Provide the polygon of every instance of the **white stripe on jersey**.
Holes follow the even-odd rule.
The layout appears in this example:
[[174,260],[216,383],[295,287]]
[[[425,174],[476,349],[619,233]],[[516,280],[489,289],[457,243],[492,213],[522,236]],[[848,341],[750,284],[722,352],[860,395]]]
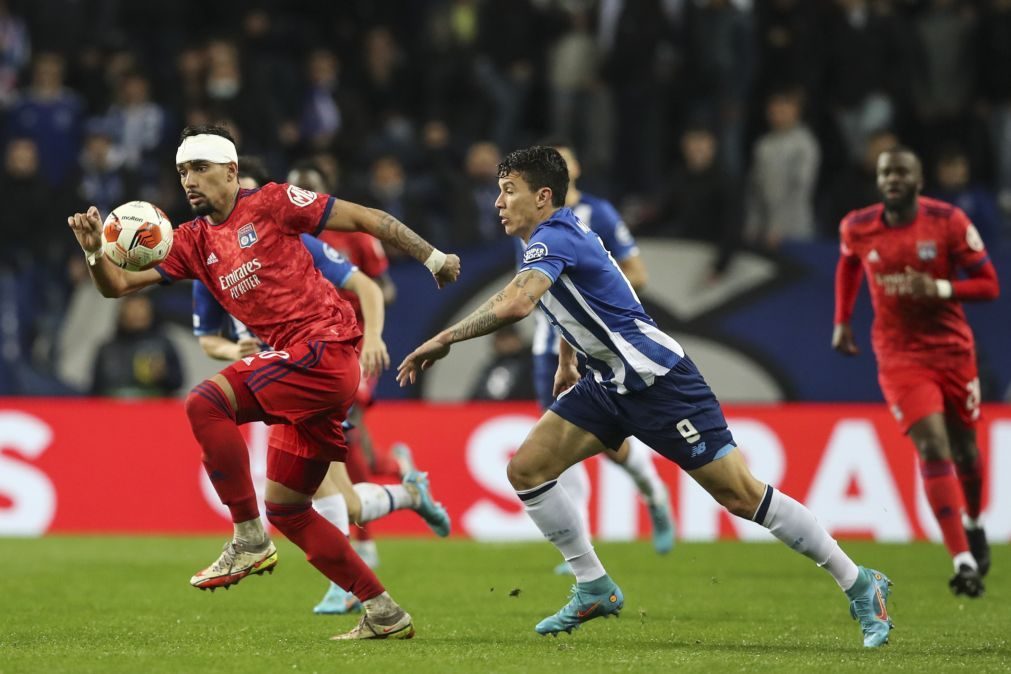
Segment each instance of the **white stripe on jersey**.
[[[550,292],[542,296],[541,301],[547,309],[572,337],[576,344],[576,348],[590,357],[605,363],[612,372],[618,393],[623,394],[629,391],[624,385],[626,374],[626,366],[614,349],[600,341],[596,336],[576,320],[561,303],[552,296]],[[594,376],[598,382],[605,383],[602,375],[594,369]]]
[[532,342],[532,353],[536,356],[547,354],[549,353],[554,354],[558,354],[558,341],[559,337],[557,332],[546,316],[541,310],[534,314],[535,325]]
[[[588,355],[608,363],[614,373],[615,381],[621,394],[625,381],[625,361],[629,364],[647,386],[652,386],[655,377],[667,374],[671,368],[656,362],[647,356],[626,340],[624,336],[610,328],[605,322],[590,306],[567,274],[561,274],[558,279],[585,312],[611,339],[611,345],[604,344],[594,337],[593,341],[607,351],[589,350],[573,330],[569,323],[556,314],[562,324],[573,336]],[[655,327],[635,319],[634,324],[644,337],[683,357],[685,352],[679,343]],[[572,323],[578,325],[578,321],[567,312],[563,313]],[[621,363],[621,371],[612,365],[613,360]],[[580,325],[581,331],[592,337],[592,333]],[[606,352],[611,358],[601,357]]]

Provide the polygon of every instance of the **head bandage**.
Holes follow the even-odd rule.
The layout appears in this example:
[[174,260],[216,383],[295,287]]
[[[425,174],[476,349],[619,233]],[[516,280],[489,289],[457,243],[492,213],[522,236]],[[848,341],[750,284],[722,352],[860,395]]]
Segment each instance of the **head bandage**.
[[234,144],[228,139],[218,135],[210,134],[201,134],[184,138],[176,152],[176,165],[199,160],[222,164],[231,163],[237,163],[237,154]]

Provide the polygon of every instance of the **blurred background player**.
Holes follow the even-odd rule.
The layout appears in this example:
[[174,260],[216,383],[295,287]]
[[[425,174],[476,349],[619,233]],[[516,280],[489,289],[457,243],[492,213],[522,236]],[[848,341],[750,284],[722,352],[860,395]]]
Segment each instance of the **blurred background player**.
[[[349,536],[349,521],[361,526],[401,508],[419,509],[423,503],[415,486],[414,468],[409,449],[402,445],[402,485],[383,486],[361,481],[352,485],[344,464],[332,463],[326,477],[314,496],[313,504],[317,511],[344,533]],[[363,320],[363,343],[361,357],[364,378],[377,375],[389,362],[382,336],[384,321],[384,297],[379,287],[336,251],[315,237],[302,235],[303,243],[313,257],[313,264],[336,289],[348,291],[359,303],[361,314],[370,318],[367,324]],[[200,281],[193,281],[193,331],[205,353],[212,358],[233,361],[269,349],[244,325],[226,312]],[[325,596],[313,610],[320,614],[342,614],[361,610],[361,603],[354,595],[331,581]],[[265,166],[257,157],[243,155],[240,159],[239,184],[242,189],[256,189],[270,181]],[[435,504],[440,514],[436,533],[441,536],[448,535],[447,518],[441,504]],[[414,499],[397,498],[398,489],[406,489]],[[349,434],[354,428],[346,422],[344,431]]]
[[[174,165],[196,219],[176,229],[170,255],[154,269],[127,273],[103,258],[101,214],[94,207],[67,220],[87,258],[93,282],[105,297],[120,297],[150,285],[185,278],[202,280],[222,307],[280,350],[243,358],[194,388],[186,402],[186,410],[212,485],[233,516],[234,534],[217,560],[190,580],[200,589],[232,585],[250,574],[271,570],[277,563],[277,552],[263,528],[249,470],[248,449],[236,426],[256,420],[279,424],[268,451],[266,507],[268,520],[306,554],[307,560],[329,578],[362,599],[365,613],[357,626],[336,639],[409,638],[415,633],[411,616],[391,598],[371,569],[356,555],[344,535],[311,507],[311,502],[332,461],[341,461],[346,453],[342,425],[361,374],[356,348],[362,335],[347,306],[313,266],[299,234],[317,233],[326,227],[368,231],[393,242],[429,268],[439,285],[458,278],[458,258],[441,253],[389,214],[288,185],[269,184],[258,190],[241,190],[237,183],[238,159],[232,134],[220,126],[190,126],[183,130]],[[424,493],[428,488],[423,480],[417,486]]]
[[[841,252],[836,275],[836,305],[832,347],[850,357],[858,353],[850,323],[862,276],[867,274],[875,317],[871,334],[883,396],[904,433],[908,434],[918,452],[925,493],[954,564],[955,575],[948,584],[955,593],[977,598],[984,593],[983,579],[990,567],[990,552],[980,518],[982,487],[982,469],[975,429],[979,416],[980,391],[973,334],[959,302],[991,300],[999,295],[998,278],[978,232],[962,210],[947,203],[920,196],[923,179],[920,159],[909,149],[898,147],[882,153],[877,162],[877,184],[883,202],[849,213],[840,224]],[[962,271],[968,278],[955,278]]]
[[[568,601],[559,611],[539,622],[534,630],[543,635],[570,632],[588,620],[618,614],[624,605],[623,593],[599,561],[580,515],[566,490],[557,488],[559,475],[567,468],[598,453],[615,451],[632,434],[681,467],[731,514],[757,522],[792,549],[804,555],[829,572],[850,601],[850,614],[860,622],[865,648],[887,644],[891,627],[886,605],[891,583],[882,573],[856,565],[805,506],[753,476],[728,429],[719,401],[680,344],[658,329],[597,237],[564,204],[569,179],[564,160],[554,148],[538,146],[511,152],[499,166],[501,192],[495,202],[506,233],[527,242],[523,265],[506,287],[465,318],[417,347],[398,367],[398,380],[403,387],[448,353],[454,343],[490,333],[502,325],[518,322],[539,306],[563,334],[554,391],[561,394],[532,429],[508,463],[507,476],[528,516],[571,566],[577,581]],[[579,372],[577,351],[586,359],[586,372]]]
[[[569,143],[558,140],[544,144],[556,149],[564,159],[568,168],[569,182],[564,204],[587,226],[598,235],[636,294],[646,286],[648,274],[634,239],[615,207],[608,201],[580,190],[576,185],[581,173],[581,166]],[[674,548],[675,530],[668,491],[653,462],[650,448],[624,440],[618,452],[606,453],[607,457],[622,468],[635,483],[650,515],[653,545],[657,553],[664,554]],[[554,401],[553,387],[558,364],[559,334],[542,312],[534,312],[535,328],[532,349],[534,360],[534,379],[537,398],[542,410],[547,410]],[[559,480],[579,509],[585,525],[589,526],[590,479],[584,463],[577,463],[563,473]],[[554,569],[559,574],[572,573],[564,561]],[[522,265],[523,243],[517,239],[519,261]]]
[[[349,449],[345,464],[352,483],[380,480],[399,480],[411,464],[410,450],[404,443],[397,443],[388,449],[376,447],[372,442],[363,411],[375,403],[374,392],[378,376],[362,376],[349,417],[352,428],[347,435]],[[388,273],[389,262],[380,240],[363,232],[341,232],[329,230],[321,233],[319,238],[338,252],[365,275],[379,285],[386,305],[392,303],[396,296],[396,287]],[[309,160],[294,164],[287,177],[288,183],[319,193],[328,193],[333,190],[319,166]],[[378,550],[367,522],[352,531],[352,543],[358,553],[371,568],[379,566]],[[359,296],[348,290],[339,288],[338,292],[354,309],[359,325],[366,325]]]

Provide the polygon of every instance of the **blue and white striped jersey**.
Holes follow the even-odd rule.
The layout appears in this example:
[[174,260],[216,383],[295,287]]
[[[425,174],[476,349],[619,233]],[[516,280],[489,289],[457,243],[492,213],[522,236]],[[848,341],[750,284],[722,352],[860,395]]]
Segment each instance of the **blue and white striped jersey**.
[[[193,284],[193,332],[195,336],[219,335],[236,340],[243,338],[255,338],[247,326],[230,315],[221,306],[202,282],[195,280]],[[339,288],[343,288],[351,276],[358,268],[345,258],[336,250],[313,236],[308,234],[302,234],[300,239],[313,257],[313,263],[326,279]]]
[[535,228],[525,249],[520,271],[533,269],[546,275],[554,282],[539,304],[550,321],[576,350],[583,354],[597,381],[621,394],[650,387],[656,377],[664,375],[684,357],[684,350],[675,340],[661,331],[645,311],[629,283],[600,238],[578,219],[572,209],[562,208]]
[[[580,200],[572,209],[578,219],[600,237],[605,247],[616,260],[620,262],[640,252],[630,231],[613,205],[605,199],[583,192]],[[531,352],[536,356],[548,353],[558,354],[558,333],[542,313],[538,312],[534,317],[535,325]],[[518,249],[518,266],[521,265],[521,257],[524,249],[521,241],[517,239]]]

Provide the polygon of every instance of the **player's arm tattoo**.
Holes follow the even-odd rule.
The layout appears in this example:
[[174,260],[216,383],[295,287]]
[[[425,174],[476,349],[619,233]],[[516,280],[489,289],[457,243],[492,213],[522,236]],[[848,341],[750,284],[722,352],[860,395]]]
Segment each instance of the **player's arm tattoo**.
[[372,234],[384,242],[394,245],[420,262],[424,262],[435,248],[416,233],[393,216],[383,211],[375,210],[376,214],[380,216],[378,224]]
[[464,319],[440,334],[440,340],[450,344],[488,334],[503,326],[519,321],[531,312],[551,283],[549,278],[538,272],[527,270],[520,273],[501,291]]

